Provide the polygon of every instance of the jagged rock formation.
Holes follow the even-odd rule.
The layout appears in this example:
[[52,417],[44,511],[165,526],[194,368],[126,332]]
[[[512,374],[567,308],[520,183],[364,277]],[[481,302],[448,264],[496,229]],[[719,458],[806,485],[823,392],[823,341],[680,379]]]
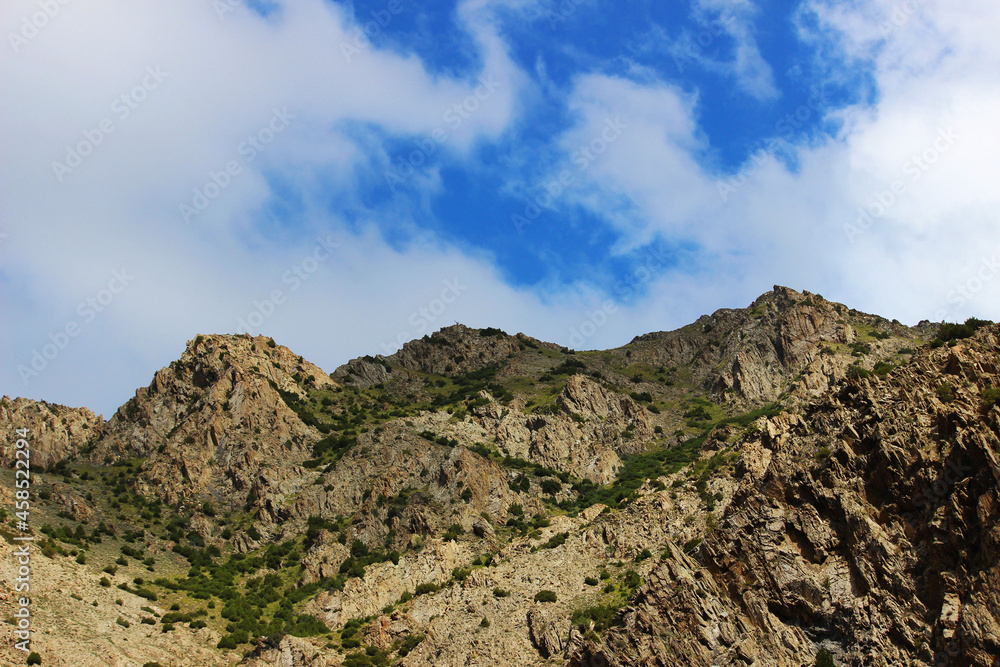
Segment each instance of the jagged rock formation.
[[[892,338],[867,342],[873,348],[871,362],[891,355],[926,333],[825,300],[819,295],[800,292],[776,285],[773,291],[763,295],[747,309],[721,309],[710,316],[706,315],[687,327],[668,333],[652,333],[637,337],[627,348],[630,359],[654,365],[686,368],[695,384],[746,405],[776,400],[786,389],[790,380],[804,374],[803,388],[814,397],[836,381],[843,379],[852,358],[835,354],[859,339],[859,330],[875,331]],[[834,354],[824,355],[824,348]]]
[[[675,332],[648,334],[617,350],[576,352],[524,336],[457,325],[405,345],[396,355],[356,358],[330,375],[263,336],[199,336],[106,424],[87,411],[17,399],[0,403],[0,423],[32,428],[36,467],[58,465],[34,478],[32,520],[38,542],[37,609],[44,664],[91,665],[175,664],[322,667],[354,665],[787,666],[813,665],[822,649],[840,666],[988,666],[1000,663],[1000,327],[990,327],[949,347],[928,348],[935,325],[911,328],[778,286],[746,309],[719,311]],[[12,523],[9,512],[0,530],[0,615],[7,624],[14,609]],[[0,491],[5,508],[13,502],[10,470]],[[0,646],[3,660],[24,659],[8,643]],[[170,617],[172,603],[191,618]]]
[[496,364],[517,353],[520,349],[519,337],[509,336],[504,334],[481,336],[463,325],[454,325],[440,330],[433,336],[409,342],[390,358],[405,369],[437,374],[458,374],[465,373]]
[[756,472],[747,464],[737,492],[719,524],[692,559],[675,552],[654,573],[616,629],[603,641],[585,643],[570,656],[570,665],[682,664],[697,665],[751,664],[801,665],[823,647],[844,665],[996,665],[1000,657],[1000,439],[1000,408],[981,401],[983,390],[1000,386],[998,330],[994,329],[969,343],[922,354],[884,379],[845,384],[798,415],[787,414],[762,424],[758,435],[743,444],[743,457],[768,456]]
[[570,376],[554,404],[560,409],[544,414],[526,415],[520,411],[508,409],[495,402],[473,412],[476,418],[504,452],[552,468],[566,471],[601,484],[611,481],[621,464],[621,456],[644,451],[654,431],[647,412],[628,396],[613,393],[582,375]]
[[92,455],[92,460],[109,462],[132,456],[149,457],[144,467],[146,488],[172,502],[187,496],[213,497],[233,506],[243,503],[262,470],[274,468],[279,479],[289,471],[283,466],[275,466],[276,461],[300,462],[308,457],[311,444],[319,438],[318,430],[304,423],[282,398],[282,392],[301,397],[308,389],[334,386],[325,372],[267,337],[235,336],[199,336],[190,342],[180,359],[156,373],[150,386],[138,391],[107,423],[107,432]]
[[[5,396],[0,401],[0,423],[8,424],[13,428],[26,428],[31,432],[29,441],[32,467],[37,468],[47,467],[67,458],[75,457],[102,434],[104,422],[101,416],[97,416],[87,408],[74,408],[21,398],[11,399]],[[7,468],[13,467],[16,448],[12,437],[7,437],[0,444],[0,463]]]

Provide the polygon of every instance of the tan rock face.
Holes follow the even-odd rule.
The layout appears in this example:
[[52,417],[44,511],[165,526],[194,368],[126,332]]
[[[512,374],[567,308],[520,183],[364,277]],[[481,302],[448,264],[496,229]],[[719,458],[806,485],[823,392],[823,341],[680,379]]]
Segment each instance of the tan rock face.
[[448,375],[465,373],[499,363],[519,351],[520,345],[517,337],[504,335],[484,336],[463,325],[454,325],[440,330],[434,334],[405,344],[391,359],[406,369]]
[[14,433],[16,429],[25,428],[29,430],[30,463],[33,468],[44,468],[63,460],[77,456],[88,444],[97,440],[103,432],[104,420],[86,408],[74,408],[21,398],[11,399],[5,396],[0,401],[0,424],[8,435],[0,444],[0,462],[5,467],[12,467],[16,450]]
[[[394,421],[359,437],[357,445],[326,473],[317,473],[296,487],[296,501],[288,510],[287,518],[296,519],[281,528],[289,536],[294,536],[308,516],[353,516],[351,535],[371,546],[380,545],[392,534],[392,548],[402,551],[413,544],[414,536],[439,536],[457,522],[466,532],[473,532],[478,524],[486,523],[480,530],[485,534],[490,531],[489,524],[505,522],[510,504],[519,502],[530,508],[532,504],[510,489],[507,482],[512,476],[507,470],[460,445],[451,447],[434,443],[412,432],[433,428],[469,445],[481,441],[482,431],[471,424],[448,424],[446,414],[428,414],[415,420],[413,428]],[[276,525],[282,517],[270,517]]]
[[518,410],[493,404],[474,411],[475,419],[504,452],[556,470],[562,470],[599,483],[606,483],[612,480],[620,466],[622,456],[643,451],[647,446],[653,432],[646,410],[627,396],[610,391],[583,375],[572,375],[556,401],[557,409],[545,414],[527,415]]
[[[656,366],[688,367],[693,382],[705,389],[719,393],[742,408],[773,401],[801,374],[804,387],[796,390],[814,397],[844,377],[848,366],[856,361],[845,347],[858,339],[855,324],[902,338],[873,344],[872,360],[866,362],[869,368],[878,358],[889,357],[908,340],[925,334],[881,318],[853,311],[814,295],[776,286],[773,291],[762,296],[746,309],[723,309],[677,331],[652,333],[637,337],[629,347],[630,359]],[[823,348],[836,351],[836,360],[823,356]]]
[[259,641],[250,657],[239,664],[249,667],[336,667],[342,664],[342,659],[336,655],[323,654],[318,651],[316,646],[307,640],[291,636],[285,636],[276,645],[265,639]]
[[[245,501],[253,485],[261,475],[278,485],[288,470],[275,462],[301,461],[309,457],[311,444],[320,438],[317,430],[303,422],[281,397],[281,392],[302,396],[307,387],[327,388],[335,385],[322,370],[266,337],[234,336],[200,336],[190,343],[180,360],[157,372],[149,387],[137,390],[136,396],[123,406],[107,424],[107,433],[91,457],[100,462],[132,456],[149,457],[144,467],[145,488],[173,503],[186,496],[214,497],[235,507]],[[274,468],[274,477],[267,477],[267,470]]]
[[[164,634],[160,627],[142,624],[140,619],[151,615],[141,608],[151,606],[160,615],[168,611],[156,604],[115,588],[104,588],[99,585],[100,574],[63,557],[47,558],[36,546],[30,553],[30,603],[32,630],[31,649],[44,656],[43,665],[62,667],[130,667],[156,661],[163,665],[195,665],[207,667],[227,667],[239,659],[239,655],[215,649],[220,635],[208,628],[198,630],[184,629]],[[0,646],[0,665],[24,665],[27,655],[16,648],[12,629],[7,623],[18,608],[16,601],[24,594],[13,590],[17,574],[16,547],[0,539],[0,614],[3,636]],[[129,626],[117,623],[120,618]]]
[[[409,655],[392,657],[398,665],[694,665],[813,665],[820,646],[832,651],[839,665],[992,666],[1000,659],[1000,580],[1000,408],[982,406],[983,390],[1000,385],[1000,346],[995,329],[950,348],[919,352],[886,377],[844,382],[848,366],[892,356],[917,333],[884,320],[845,310],[818,297],[779,287],[745,310],[721,310],[678,332],[645,336],[623,349],[577,355],[576,365],[559,346],[457,326],[406,346],[396,356],[356,359],[329,376],[285,348],[248,336],[201,336],[105,425],[88,413],[19,399],[0,406],[5,422],[32,421],[47,460],[87,455],[91,464],[143,456],[134,489],[191,507],[210,498],[235,532],[231,543],[239,553],[302,537],[312,516],[323,519],[301,548],[300,583],[336,577],[344,560],[362,547],[398,553],[295,607],[337,628],[353,618],[374,617],[356,636],[367,646],[390,650],[407,637],[425,636]],[[235,664],[241,656],[215,649],[219,634],[205,628],[163,635],[137,623],[144,600],[99,586],[102,548],[88,552],[86,564],[39,556],[44,627],[53,628],[38,644],[68,665]],[[500,464],[505,454],[602,483],[613,482],[626,457],[669,442],[654,430],[678,425],[692,385],[748,409],[781,396],[788,410],[770,418],[719,425],[695,447],[698,462],[662,479],[642,481],[635,498],[619,507],[552,505],[576,498],[568,483],[552,495],[528,466]],[[330,667],[346,660],[327,635],[310,638],[260,638],[242,664],[257,667]],[[49,511],[64,522],[118,521],[101,513],[100,472],[86,488],[52,476]],[[341,389],[313,397],[340,417],[363,416],[336,431],[357,441],[353,448],[304,466],[321,434],[312,415],[292,409],[312,389]],[[607,631],[572,616],[599,603],[618,607]],[[219,546],[221,525],[196,512],[186,527]],[[670,375],[679,383],[657,395],[658,413],[631,399]],[[453,377],[492,366],[488,381],[450,399],[463,380]],[[449,411],[393,413],[404,397],[420,406],[449,404]],[[2,582],[12,581],[11,547],[0,551]],[[145,547],[167,554],[171,545],[152,541],[163,526],[148,530]],[[0,619],[9,616],[12,591],[0,585]],[[849,344],[866,340],[872,353],[852,358]],[[509,380],[527,393],[513,395],[500,385]],[[875,329],[896,338],[873,340],[865,332]],[[133,625],[115,626],[118,614]],[[13,500],[8,484],[0,499]]]
[[[995,640],[1000,620],[1000,557],[998,483],[1000,479],[1000,409],[982,407],[980,393],[1000,384],[1000,346],[995,329],[961,346],[923,353],[885,379],[848,384],[810,406],[804,415],[783,415],[763,423],[758,433],[740,446],[739,487],[717,528],[691,558],[675,553],[655,571],[622,623],[603,640],[583,642],[569,657],[572,665],[670,664],[668,655],[692,665],[747,664],[756,659],[770,665],[802,665],[824,646],[843,664],[927,665],[934,664],[994,665],[1000,656]],[[955,399],[942,403],[940,386],[951,385]]]

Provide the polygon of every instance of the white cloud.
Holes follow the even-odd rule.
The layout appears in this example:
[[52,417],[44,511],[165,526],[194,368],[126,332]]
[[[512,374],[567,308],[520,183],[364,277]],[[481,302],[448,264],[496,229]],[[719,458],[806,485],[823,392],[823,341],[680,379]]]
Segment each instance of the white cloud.
[[[714,307],[741,305],[778,282],[911,322],[942,310],[949,319],[989,314],[1000,293],[1000,277],[983,280],[981,270],[1000,249],[995,164],[1000,164],[998,7],[983,1],[951,6],[921,1],[919,11],[885,31],[879,21],[894,14],[892,3],[812,3],[811,38],[824,59],[862,63],[872,72],[878,94],[873,108],[847,109],[843,133],[823,144],[798,147],[799,167],[794,173],[772,155],[759,156],[736,191],[720,197],[720,179],[704,162],[708,142],[698,129],[698,98],[657,80],[587,74],[577,77],[568,102],[576,122],[551,141],[574,181],[558,205],[589,207],[625,234],[614,253],[636,252],[657,237],[691,247],[673,270],[652,265],[638,282],[649,298],[614,301],[614,313],[600,311],[612,296],[582,284],[530,294],[507,286],[488,255],[461,251],[414,227],[409,243],[387,242],[357,196],[358,184],[381,182],[392,158],[385,139],[426,140],[437,128],[448,131],[442,150],[466,158],[481,141],[496,141],[517,127],[521,106],[537,92],[511,59],[495,13],[519,3],[466,2],[457,15],[479,49],[482,75],[502,82],[486,97],[479,81],[436,75],[413,55],[356,47],[354,26],[339,5],[316,0],[288,3],[266,20],[241,7],[220,20],[209,3],[68,3],[19,49],[0,49],[5,95],[18,103],[5,107],[0,188],[4,343],[3,391],[110,411],[172,359],[195,333],[232,331],[278,289],[284,298],[260,329],[326,368],[455,321],[522,331],[558,342],[594,348],[621,344],[638,332],[673,328]],[[767,98],[771,79],[746,21],[731,36],[741,45],[731,69],[742,84]],[[71,323],[81,330],[26,387],[16,371]],[[843,229],[898,179],[906,186],[853,244]],[[52,166],[108,119],[113,130],[60,181]],[[312,255],[316,239],[332,235],[341,247],[296,286],[282,278]],[[3,34],[19,32],[38,4],[9,1],[0,23]],[[116,269],[135,278],[89,321],[86,299],[102,299]],[[219,193],[190,225],[182,221],[178,206],[211,188],[214,173]],[[423,169],[411,178],[427,196],[441,186],[435,169]],[[748,2],[702,3],[713,12],[729,7],[743,20],[754,15]],[[465,287],[441,312],[434,312],[448,280]],[[456,127],[444,114],[471,99],[474,106]],[[913,173],[912,156],[936,149],[934,163]],[[249,136],[274,138],[259,150],[240,151]],[[278,133],[270,123],[285,106],[293,117]],[[336,199],[352,218],[333,218],[327,202]],[[944,150],[937,138],[951,127],[957,139]],[[407,226],[409,210],[393,208],[394,224]],[[589,321],[593,330],[581,344],[570,341]],[[231,161],[239,173],[223,176]]]
[[703,15],[707,20],[704,22],[720,27],[734,42],[732,62],[716,62],[708,59],[704,62],[708,67],[731,73],[740,87],[758,99],[765,99],[777,97],[779,92],[774,82],[773,73],[770,66],[763,57],[756,41],[754,21],[758,13],[758,8],[749,0],[698,0],[695,5],[696,15]]
[[[927,317],[959,319],[972,315],[989,315],[1000,289],[1000,279],[987,281],[969,298],[959,298],[955,286],[968,282],[986,254],[1000,247],[1000,195],[995,187],[995,165],[1000,163],[1000,133],[994,120],[1000,112],[999,47],[994,37],[1000,25],[1000,9],[984,1],[961,7],[922,2],[919,13],[889,31],[880,22],[894,11],[889,3],[869,3],[850,11],[841,4],[814,4],[820,37],[837,48],[823,50],[823,58],[868,59],[879,92],[875,107],[825,110],[848,120],[841,135],[823,143],[795,146],[798,167],[793,173],[773,153],[757,156],[744,169],[746,179],[720,179],[702,159],[704,143],[697,130],[698,102],[684,97],[668,85],[598,76],[580,78],[571,99],[581,118],[557,142],[568,147],[592,136],[602,117],[618,115],[631,127],[588,171],[587,190],[575,191],[571,202],[587,206],[627,232],[637,246],[658,235],[672,242],[692,241],[702,250],[700,288],[716,296],[709,303],[723,303],[737,293],[749,299],[774,281],[816,291],[866,309],[912,322]],[[696,271],[688,267],[665,274],[660,289],[652,289],[651,304],[667,298]],[[848,228],[858,221],[859,210],[875,211],[870,224],[853,235]],[[624,216],[609,204],[625,197]],[[722,199],[717,188],[735,184]]]
[[[357,180],[381,181],[389,162],[382,137],[425,139],[441,128],[448,134],[440,150],[466,153],[476,142],[494,139],[510,126],[523,84],[484,7],[461,9],[459,18],[481,51],[481,75],[459,80],[431,72],[415,56],[381,51],[359,37],[349,15],[336,4],[314,0],[283,4],[265,20],[241,4],[220,19],[209,2],[168,3],[133,1],[98,4],[69,3],[15,48],[0,49],[8,105],[2,130],[5,159],[0,167],[0,196],[5,213],[2,278],[11,314],[3,318],[3,392],[91,405],[106,412],[129,396],[121,387],[146,385],[154,368],[171,361],[196,332],[235,331],[237,320],[274,289],[284,289],[289,299],[262,328],[329,366],[371,350],[372,341],[393,340],[401,329],[398,320],[422,305],[446,278],[468,281],[471,293],[448,310],[453,319],[476,317],[483,299],[501,304],[512,322],[545,321],[539,301],[505,287],[485,258],[469,259],[446,247],[412,246],[398,253],[372,232],[357,237],[343,221],[318,213],[323,197],[356,198]],[[341,240],[345,248],[293,294],[281,275],[310,252],[313,238],[331,233]],[[70,324],[79,331],[38,376],[24,383],[17,372]],[[82,317],[77,306],[104,290],[114,270],[124,269],[136,278],[92,319]],[[0,32],[17,35],[38,9],[36,2],[16,1],[5,7]],[[276,198],[297,202],[288,215],[268,213]],[[199,211],[182,220],[181,203]],[[293,192],[279,190],[287,181],[297,184]]]

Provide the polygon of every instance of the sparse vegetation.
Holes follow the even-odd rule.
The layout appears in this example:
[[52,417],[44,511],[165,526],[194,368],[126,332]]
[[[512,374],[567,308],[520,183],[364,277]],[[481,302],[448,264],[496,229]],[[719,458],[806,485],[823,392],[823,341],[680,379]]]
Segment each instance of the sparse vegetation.
[[825,648],[821,648],[816,655],[815,667],[837,667],[831,652]]
[[989,410],[1000,403],[1000,387],[990,387],[983,390],[980,394],[981,405],[984,410]]
[[935,392],[938,398],[944,403],[950,403],[954,401],[956,397],[953,385],[950,383],[946,382],[941,384],[936,388]]
[[947,323],[943,323],[940,327],[937,335],[931,343],[931,347],[940,347],[945,344],[954,341],[971,337],[981,328],[994,323],[992,321],[979,319],[973,317],[966,320],[963,324]]

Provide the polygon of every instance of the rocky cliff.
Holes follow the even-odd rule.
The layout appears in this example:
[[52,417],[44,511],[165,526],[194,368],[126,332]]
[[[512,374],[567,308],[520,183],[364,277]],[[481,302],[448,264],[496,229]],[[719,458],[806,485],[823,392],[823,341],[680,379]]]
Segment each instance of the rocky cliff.
[[[28,428],[32,435],[31,446],[31,467],[48,467],[62,460],[75,457],[102,436],[104,423],[103,418],[84,408],[74,408],[21,398],[11,399],[5,396],[0,401],[0,423],[18,428]],[[5,438],[0,444],[0,463],[7,468],[13,467],[14,453],[13,439]]]
[[[1000,665],[1000,406],[1000,328],[986,327],[928,345],[939,329],[929,323],[912,328],[779,286],[746,309],[721,310],[677,331],[644,335],[613,351],[573,351],[525,336],[456,325],[406,345],[394,355],[359,358],[328,374],[266,337],[199,335],[106,423],[88,411],[17,399],[0,404],[1,423],[31,428],[36,455],[32,502],[39,628],[32,642],[48,665],[175,664],[322,667],[337,665],[838,665]],[[0,591],[0,616],[12,623],[14,570],[7,566]],[[7,511],[0,531],[11,545],[18,530]],[[12,505],[13,471],[6,471],[0,498]],[[11,642],[0,647],[6,660],[18,658]]]

